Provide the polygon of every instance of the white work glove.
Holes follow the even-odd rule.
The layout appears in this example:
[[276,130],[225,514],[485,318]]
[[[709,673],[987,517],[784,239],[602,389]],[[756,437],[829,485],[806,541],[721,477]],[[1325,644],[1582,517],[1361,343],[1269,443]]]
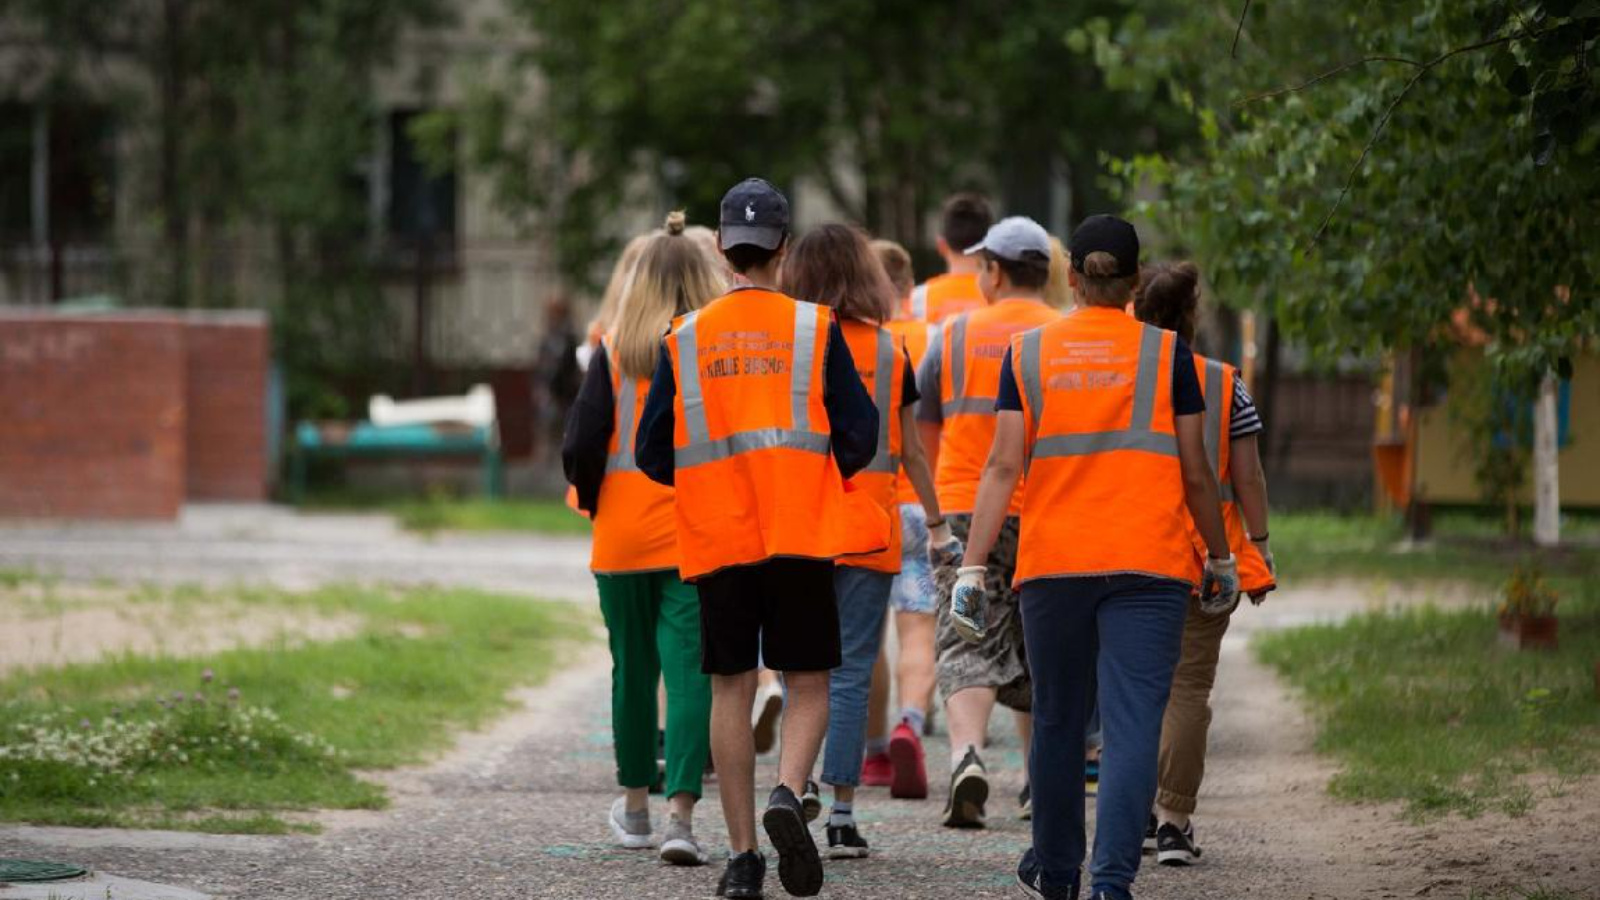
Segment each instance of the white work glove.
[[[1252,544],[1260,554],[1271,576],[1276,577],[1275,561],[1270,548],[1269,539],[1265,537],[1257,539],[1252,536],[1250,540]],[[1250,594],[1252,605],[1260,605],[1266,597],[1266,591]]]
[[1225,615],[1233,611],[1239,600],[1239,581],[1236,558],[1231,554],[1225,560],[1207,557],[1200,592],[1199,603],[1203,612],[1209,615]]
[[927,553],[929,561],[934,567],[949,566],[959,566],[964,553],[963,543],[954,534],[947,518],[936,525],[930,525]]
[[970,643],[982,642],[986,634],[985,614],[986,600],[985,580],[986,566],[964,566],[957,569],[957,580],[951,592],[951,615],[953,626],[961,638]]

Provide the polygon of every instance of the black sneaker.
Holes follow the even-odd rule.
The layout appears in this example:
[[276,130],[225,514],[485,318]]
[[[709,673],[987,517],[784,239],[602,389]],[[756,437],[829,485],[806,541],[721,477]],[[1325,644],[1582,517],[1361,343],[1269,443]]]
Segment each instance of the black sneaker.
[[869,845],[860,835],[855,824],[838,826],[828,825],[826,831],[828,846],[828,855],[830,859],[860,859],[869,857]]
[[1172,866],[1188,866],[1197,863],[1202,852],[1195,842],[1192,821],[1181,830],[1171,823],[1161,823],[1157,832],[1157,860],[1161,865]]
[[758,900],[763,896],[763,885],[766,865],[764,856],[755,850],[730,856],[725,870],[719,881],[716,893],[717,897],[738,898],[754,898]]
[[818,784],[812,780],[808,780],[805,784],[803,793],[800,798],[801,805],[806,823],[810,823],[819,818],[823,808]]
[[1032,819],[1031,791],[1031,784],[1025,784],[1018,796],[1019,816],[1021,820],[1028,821]]
[[1155,854],[1158,849],[1158,830],[1159,824],[1156,816],[1152,813],[1148,819],[1142,846],[1142,854]]
[[1042,869],[1032,848],[1025,852],[1019,863],[1016,876],[1018,885],[1024,894],[1036,900],[1078,900],[1078,884],[1062,885],[1047,882]]
[[947,827],[962,828],[985,828],[985,804],[988,798],[989,787],[984,766],[975,749],[970,747],[965,756],[952,774],[950,793],[943,824]]
[[771,793],[768,806],[763,814],[762,823],[770,841],[778,855],[779,877],[785,890],[793,896],[813,896],[819,893],[823,884],[823,869],[816,845],[806,823],[800,801],[787,786],[780,785]]

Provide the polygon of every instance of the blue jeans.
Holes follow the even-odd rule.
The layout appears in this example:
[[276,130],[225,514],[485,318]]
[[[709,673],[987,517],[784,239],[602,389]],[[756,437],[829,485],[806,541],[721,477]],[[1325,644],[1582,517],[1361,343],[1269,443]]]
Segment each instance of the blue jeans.
[[860,781],[865,745],[871,675],[882,646],[885,619],[894,575],[842,564],[835,569],[835,583],[841,634],[841,665],[832,671],[829,692],[829,717],[821,780],[833,786],[857,786]]
[[1163,715],[1181,645],[1190,587],[1176,581],[1142,576],[1099,576],[1036,580],[1022,586],[1020,605],[1032,674],[1034,726],[1030,767],[1033,808],[1033,849],[1049,885],[1075,885],[1085,854],[1084,744],[1090,679],[1095,678],[1104,739],[1097,810],[1096,843],[1090,869],[1092,891],[1127,900],[1140,863],[1142,839],[1157,787],[1157,761]]

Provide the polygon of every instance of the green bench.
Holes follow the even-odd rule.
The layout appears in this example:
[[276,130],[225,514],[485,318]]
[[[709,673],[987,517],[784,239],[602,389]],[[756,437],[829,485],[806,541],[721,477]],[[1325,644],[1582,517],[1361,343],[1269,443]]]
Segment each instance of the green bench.
[[304,421],[297,424],[290,468],[291,497],[296,504],[304,498],[307,465],[311,459],[388,459],[422,457],[473,457],[480,460],[483,494],[490,499],[497,499],[503,494],[503,462],[494,425],[465,425],[453,423],[416,423],[381,425],[366,421],[351,423],[319,423]]

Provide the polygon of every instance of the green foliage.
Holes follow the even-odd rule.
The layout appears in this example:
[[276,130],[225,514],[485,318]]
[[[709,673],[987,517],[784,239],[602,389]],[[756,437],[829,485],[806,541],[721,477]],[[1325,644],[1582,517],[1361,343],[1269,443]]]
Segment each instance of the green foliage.
[[[1530,810],[1544,790],[1560,790],[1564,781],[1590,771],[1600,755],[1592,665],[1600,655],[1600,590],[1594,582],[1575,579],[1564,582],[1576,592],[1572,608],[1563,615],[1562,648],[1546,655],[1497,651],[1495,613],[1491,608],[1451,611],[1431,610],[1363,615],[1338,625],[1317,625],[1261,635],[1255,646],[1260,657],[1305,693],[1319,722],[1317,748],[1338,758],[1343,768],[1329,786],[1334,795],[1357,801],[1402,801],[1410,818],[1425,820],[1453,812],[1471,816],[1493,809],[1517,816]],[[1533,774],[1554,774],[1536,791]]]
[[1520,504],[1532,455],[1532,417],[1518,413],[1526,407],[1525,398],[1501,388],[1502,379],[1475,354],[1459,354],[1450,363],[1451,398],[1450,415],[1471,438],[1457,449],[1460,459],[1470,465],[1484,501],[1505,510],[1505,529],[1508,536],[1517,537],[1521,531]]
[[[1097,182],[1099,151],[1127,153],[1157,148],[1170,132],[1159,105],[1112,95],[1102,90],[1096,68],[1065,45],[1069,25],[1085,14],[1113,16],[1138,6],[1133,0],[1089,0],[1069,7],[1047,0],[992,5],[892,0],[789,3],[778,0],[619,0],[602,4],[577,0],[510,0],[510,19],[541,38],[514,66],[487,69],[460,122],[472,164],[495,175],[501,200],[514,215],[543,214],[564,269],[579,279],[594,276],[596,261],[616,239],[618,209],[640,209],[649,222],[666,206],[686,207],[692,222],[714,223],[718,199],[731,183],[754,173],[786,186],[810,177],[846,217],[907,244],[926,246],[925,218],[950,190],[969,186],[1037,199],[1058,160],[1064,162],[1075,214],[1100,210],[1109,201]],[[1048,208],[1023,210],[1046,219]]]
[[[112,825],[231,832],[281,833],[292,828],[282,812],[318,808],[378,808],[386,802],[381,787],[357,777],[358,770],[414,763],[446,745],[453,730],[476,726],[506,707],[510,688],[542,679],[557,659],[562,642],[583,636],[587,622],[569,606],[461,590],[386,591],[336,587],[302,595],[265,591],[230,596],[228,600],[358,616],[366,623],[354,637],[319,643],[285,643],[185,659],[162,656],[124,656],[97,663],[16,672],[0,679],[0,820],[96,826]],[[217,594],[192,590],[169,596],[154,590],[128,599],[216,603]]]
[[1595,113],[1600,84],[1600,14],[1591,3],[1430,0],[1408,4],[1253,3],[1236,54],[1229,56],[1237,25],[1210,6],[1173,1],[1146,5],[1143,15],[1085,24],[1073,41],[1104,68],[1108,83],[1138,95],[1163,92],[1188,109],[1204,140],[1190,153],[1132,157],[1113,164],[1126,185],[1159,185],[1163,198],[1146,206],[1181,252],[1196,256],[1223,301],[1273,312],[1290,337],[1324,357],[1439,345],[1453,340],[1452,316],[1463,308],[1490,340],[1489,357],[1505,379],[1531,385],[1600,332],[1596,292],[1600,247],[1584,229],[1600,212],[1599,122]]

